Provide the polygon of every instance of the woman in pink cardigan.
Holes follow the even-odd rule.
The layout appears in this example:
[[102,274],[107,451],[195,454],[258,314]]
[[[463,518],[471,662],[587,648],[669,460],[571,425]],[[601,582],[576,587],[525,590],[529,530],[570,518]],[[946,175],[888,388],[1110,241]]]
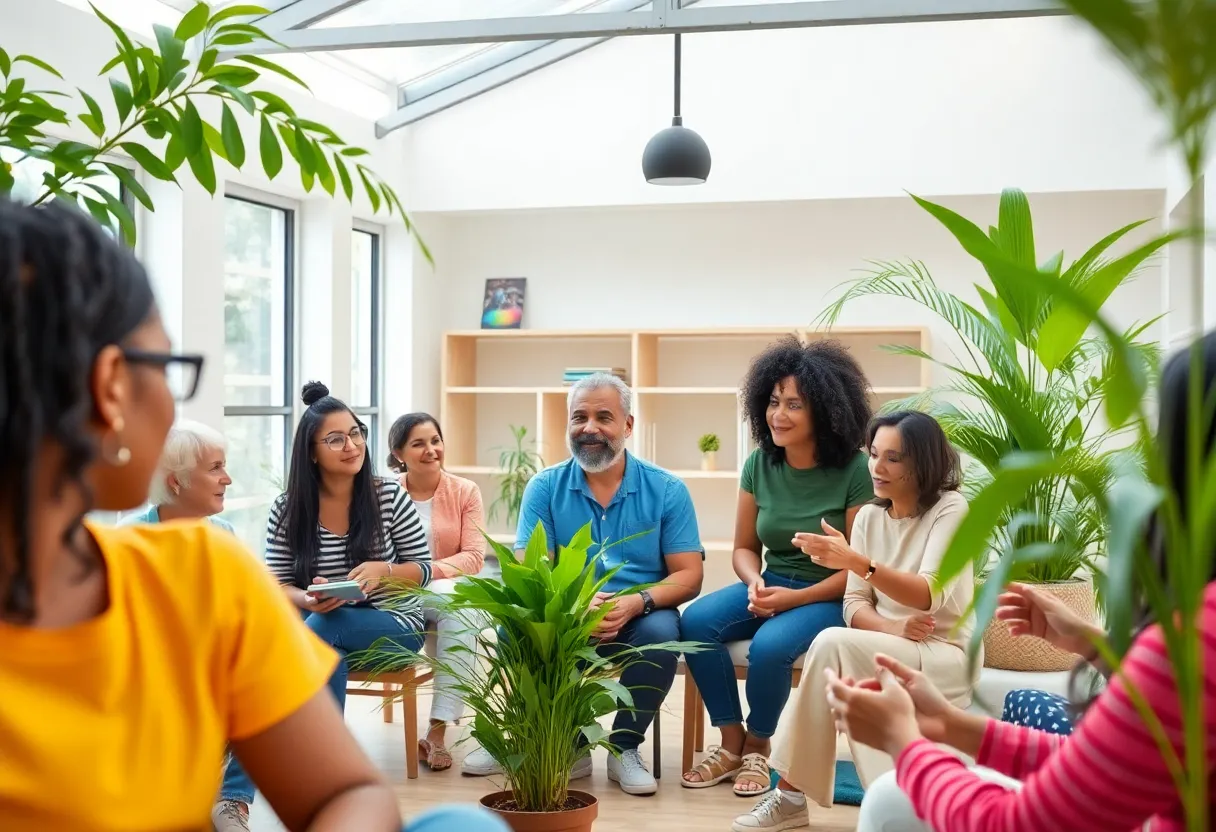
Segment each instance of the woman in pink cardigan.
[[[443,469],[444,445],[441,428],[435,418],[425,413],[409,413],[397,419],[389,430],[389,468],[400,473],[399,482],[408,492],[423,524],[432,558],[432,591],[441,592],[463,575],[476,575],[481,571],[485,556],[485,541],[481,531],[483,506],[479,488],[472,481],[450,474]],[[462,718],[466,706],[453,689],[454,681],[447,673],[435,673],[429,733],[420,743],[420,757],[434,772],[451,768],[453,758],[445,745],[446,726]],[[424,609],[427,627],[437,633],[436,658],[451,664],[472,659],[476,633],[467,623],[428,604]]]

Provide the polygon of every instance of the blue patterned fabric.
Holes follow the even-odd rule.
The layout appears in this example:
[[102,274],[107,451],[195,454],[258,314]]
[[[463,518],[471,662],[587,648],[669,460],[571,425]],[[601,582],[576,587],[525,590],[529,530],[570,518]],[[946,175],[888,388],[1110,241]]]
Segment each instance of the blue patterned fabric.
[[1036,729],[1059,735],[1070,735],[1073,729],[1073,724],[1069,709],[1069,702],[1065,697],[1033,689],[1010,690],[1005,699],[1001,721]]

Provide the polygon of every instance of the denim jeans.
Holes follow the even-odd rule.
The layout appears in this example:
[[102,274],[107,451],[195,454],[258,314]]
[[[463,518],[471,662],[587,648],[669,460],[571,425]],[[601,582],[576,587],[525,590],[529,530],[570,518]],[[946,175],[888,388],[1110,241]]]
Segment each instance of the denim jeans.
[[402,832],[464,832],[510,832],[507,824],[495,814],[479,807],[459,805],[443,806],[424,812],[405,824]]
[[[619,681],[631,692],[634,705],[632,709],[623,708],[616,713],[609,741],[623,751],[638,748],[674,681],[678,663],[678,653],[669,651],[650,651],[634,657],[634,663],[624,671]],[[638,647],[680,640],[680,615],[677,610],[664,608],[633,619],[623,627],[614,642],[597,647],[597,652],[606,659],[621,652],[625,645]]]
[[[340,711],[344,710],[348,672],[345,656],[350,653],[369,648],[378,638],[389,637],[403,648],[416,652],[422,649],[424,634],[409,629],[395,616],[390,613],[369,607],[342,606],[330,612],[322,614],[313,613],[304,615],[304,623],[322,640],[337,650],[341,658],[328,682],[329,689],[334,696]],[[254,786],[236,756],[228,753],[219,799],[236,801],[251,804],[254,798]]]
[[[713,726],[736,725],[745,723],[733,664],[725,644],[750,639],[746,688],[749,711],[746,722],[748,731],[755,737],[767,739],[775,733],[781,712],[791,692],[793,663],[808,650],[813,640],[824,628],[844,626],[841,600],[809,604],[787,610],[769,618],[757,617],[748,611],[748,587],[740,582],[703,596],[686,608],[682,620],[682,640],[710,645],[705,651],[686,654],[685,660],[703,698]],[[807,582],[782,577],[767,571],[762,575],[767,586],[800,589],[810,586]]]

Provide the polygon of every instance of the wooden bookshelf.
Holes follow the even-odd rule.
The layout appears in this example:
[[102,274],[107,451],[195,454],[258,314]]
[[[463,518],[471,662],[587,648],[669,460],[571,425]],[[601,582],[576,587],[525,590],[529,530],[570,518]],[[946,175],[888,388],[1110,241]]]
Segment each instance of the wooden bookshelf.
[[[487,507],[498,497],[498,453],[514,445],[509,426],[523,426],[547,465],[566,459],[567,388],[560,384],[566,366],[610,366],[626,368],[633,395],[634,429],[629,451],[677,474],[689,485],[707,552],[705,591],[711,591],[735,579],[730,564],[739,467],[754,447],[743,419],[738,393],[751,359],[779,336],[795,332],[804,341],[831,337],[844,343],[863,366],[872,385],[874,406],[923,391],[929,383],[929,365],[921,359],[885,352],[882,346],[895,343],[930,352],[929,331],[921,326],[875,328],[842,327],[826,332],[797,327],[660,330],[559,330],[451,331],[443,339],[440,417],[445,431],[448,470],[478,482]],[[701,471],[697,439],[705,433],[717,433],[721,443],[715,471]],[[511,543],[514,535],[500,517],[488,527],[496,539]]]

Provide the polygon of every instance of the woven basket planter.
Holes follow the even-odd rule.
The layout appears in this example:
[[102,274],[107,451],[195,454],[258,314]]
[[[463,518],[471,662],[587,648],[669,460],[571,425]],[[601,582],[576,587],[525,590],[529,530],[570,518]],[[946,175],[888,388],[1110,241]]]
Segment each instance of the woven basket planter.
[[[984,665],[989,668],[1025,672],[1055,672],[1071,670],[1080,659],[1074,654],[1060,650],[1040,638],[1029,636],[1012,637],[1005,622],[993,618],[984,632]],[[1036,588],[1060,598],[1069,608],[1089,622],[1096,618],[1096,603],[1092,584],[1087,581],[1071,581],[1062,583],[1034,584]]]

